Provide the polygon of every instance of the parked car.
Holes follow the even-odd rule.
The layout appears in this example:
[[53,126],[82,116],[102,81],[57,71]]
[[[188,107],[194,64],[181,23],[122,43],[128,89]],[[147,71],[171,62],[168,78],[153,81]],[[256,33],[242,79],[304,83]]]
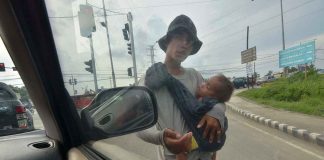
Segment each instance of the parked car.
[[20,102],[17,96],[13,90],[7,85],[4,83],[0,82],[0,135],[5,135],[15,133],[24,132],[29,130],[33,130],[34,128],[32,113]]
[[233,83],[234,87],[237,89],[242,88],[240,87],[245,88],[247,87],[247,81],[245,77],[237,77],[239,78],[234,78]]

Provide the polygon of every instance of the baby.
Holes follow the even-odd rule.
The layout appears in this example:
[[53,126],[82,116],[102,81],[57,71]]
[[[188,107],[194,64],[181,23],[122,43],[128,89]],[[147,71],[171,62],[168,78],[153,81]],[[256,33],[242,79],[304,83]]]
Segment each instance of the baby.
[[[204,97],[212,98],[217,100],[219,103],[214,104],[214,110],[216,110],[218,116],[216,117],[218,121],[218,126],[223,130],[224,126],[225,116],[225,110],[226,110],[224,102],[230,101],[229,100],[234,90],[232,82],[229,81],[224,75],[220,74],[212,77],[208,80],[200,85],[197,89],[196,94],[196,98],[201,101]],[[190,144],[192,145],[188,146],[189,150],[191,151],[198,148],[198,146],[196,141],[193,136]],[[176,155],[176,159],[179,160],[186,160],[187,158],[186,154],[185,153],[181,153]],[[216,151],[213,155],[213,159],[215,159],[216,155]],[[220,137],[215,137],[218,138]]]

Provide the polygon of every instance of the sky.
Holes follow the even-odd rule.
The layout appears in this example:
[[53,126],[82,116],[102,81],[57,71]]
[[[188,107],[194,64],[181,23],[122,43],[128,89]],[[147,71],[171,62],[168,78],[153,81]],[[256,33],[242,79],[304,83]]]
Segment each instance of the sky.
[[[125,86],[133,83],[135,78],[127,76],[127,68],[133,66],[132,58],[127,52],[127,42],[123,39],[122,30],[127,20],[125,13],[131,12],[133,16],[134,42],[138,76],[142,76],[151,64],[149,45],[154,45],[154,62],[163,62],[165,54],[156,43],[158,39],[165,35],[169,24],[177,15],[184,14],[190,17],[196,26],[199,39],[203,42],[203,46],[197,54],[189,57],[183,62],[183,66],[194,68],[202,73],[203,77],[209,77],[217,73],[222,73],[229,77],[234,77],[246,76],[246,64],[241,64],[241,51],[247,49],[247,26],[249,26],[249,48],[256,46],[257,56],[255,63],[255,71],[263,76],[270,70],[277,72],[283,71],[279,66],[279,51],[283,49],[280,10],[280,0],[188,0],[180,0],[176,1],[164,0],[105,0],[108,17],[108,26],[112,56],[116,77],[117,86]],[[93,75],[86,71],[84,62],[91,58],[89,38],[82,37],[79,30],[78,13],[80,4],[87,4],[93,6],[96,28],[93,34],[93,43],[99,87],[110,88],[112,84],[107,36],[105,28],[101,26],[100,22],[104,22],[102,0],[45,0],[63,73],[64,81],[68,82],[71,78],[76,78],[78,82],[74,87],[80,93],[87,89],[94,89]],[[315,40],[316,51],[314,64],[318,68],[324,68],[324,0],[283,0],[285,47],[289,48],[307,42]],[[9,69],[4,73],[0,73],[0,81],[17,85],[22,85],[18,73]],[[14,66],[3,44],[0,42],[0,62],[5,62],[7,67]],[[67,89],[72,93],[72,86],[66,82]]]

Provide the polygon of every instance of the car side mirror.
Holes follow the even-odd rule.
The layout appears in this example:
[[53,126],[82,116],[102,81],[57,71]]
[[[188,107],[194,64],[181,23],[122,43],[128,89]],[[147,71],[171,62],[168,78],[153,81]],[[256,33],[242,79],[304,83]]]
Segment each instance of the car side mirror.
[[143,130],[152,126],[157,122],[157,107],[156,100],[154,94],[150,90],[145,87],[139,86],[134,86],[130,87],[122,87],[104,90],[97,94],[91,103],[86,108],[81,111],[81,120],[87,134],[91,140],[97,140],[127,134],[138,131]]

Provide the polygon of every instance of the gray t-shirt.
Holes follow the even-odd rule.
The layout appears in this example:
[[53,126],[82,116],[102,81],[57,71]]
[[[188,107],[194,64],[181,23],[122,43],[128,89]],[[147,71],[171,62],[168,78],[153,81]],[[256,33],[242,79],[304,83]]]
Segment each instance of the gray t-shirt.
[[[142,131],[137,134],[140,138],[147,142],[159,145],[163,145],[163,147],[158,147],[159,159],[173,160],[175,159],[175,155],[166,149],[163,143],[163,129],[169,128],[175,130],[183,135],[189,131],[189,129],[185,123],[180,111],[176,105],[173,99],[169,93],[166,87],[162,87],[161,89],[153,91],[155,95],[157,100],[158,110],[158,121],[155,127]],[[180,75],[172,76],[182,82],[187,89],[194,95],[199,84],[203,82],[202,76],[196,70],[192,69],[186,68],[184,74]],[[211,159],[211,153],[207,152],[202,152],[194,151],[188,154],[188,160],[195,160],[199,158],[204,159]],[[215,106],[212,110],[207,113],[207,114],[212,116],[216,118],[220,115],[219,110],[214,110]],[[139,85],[144,86],[144,76],[143,78],[139,81]]]

